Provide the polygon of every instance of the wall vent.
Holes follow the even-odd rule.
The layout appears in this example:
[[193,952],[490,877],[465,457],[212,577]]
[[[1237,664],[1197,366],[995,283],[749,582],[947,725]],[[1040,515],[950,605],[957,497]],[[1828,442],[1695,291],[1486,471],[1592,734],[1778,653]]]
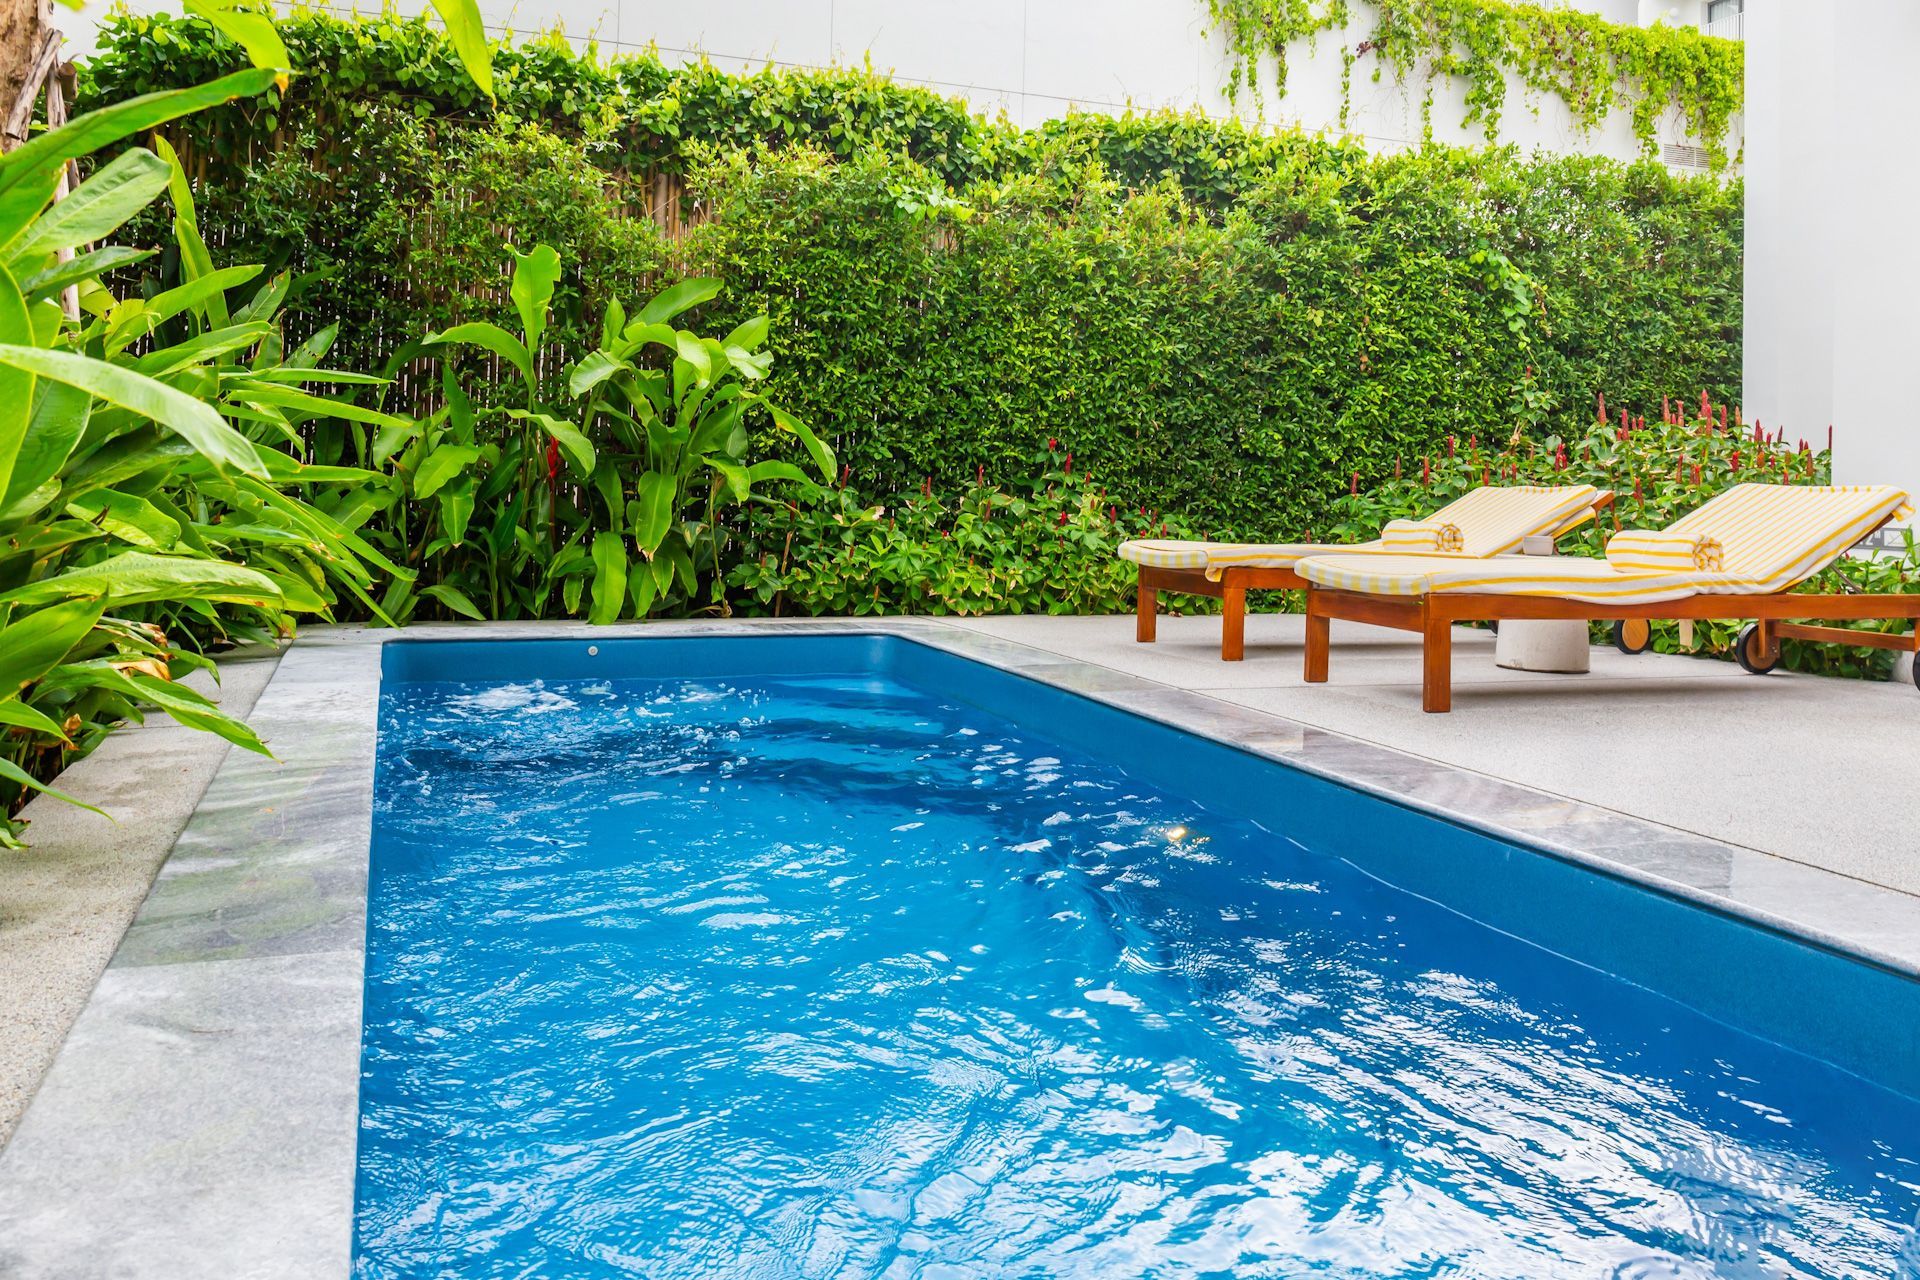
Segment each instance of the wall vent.
[[1666,143],[1662,149],[1662,157],[1665,164],[1674,167],[1705,170],[1711,167],[1710,153],[1704,148],[1688,144]]

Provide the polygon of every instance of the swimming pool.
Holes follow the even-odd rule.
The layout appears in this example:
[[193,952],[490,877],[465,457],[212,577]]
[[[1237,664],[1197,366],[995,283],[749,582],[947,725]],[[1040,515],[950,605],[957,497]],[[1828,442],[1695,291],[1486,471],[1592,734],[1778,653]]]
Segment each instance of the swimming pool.
[[1908,980],[1077,697],[896,637],[388,644],[385,655],[368,939],[356,1244],[360,1275],[915,1276],[1885,1276],[1914,1261],[1920,1197],[1920,1000]]

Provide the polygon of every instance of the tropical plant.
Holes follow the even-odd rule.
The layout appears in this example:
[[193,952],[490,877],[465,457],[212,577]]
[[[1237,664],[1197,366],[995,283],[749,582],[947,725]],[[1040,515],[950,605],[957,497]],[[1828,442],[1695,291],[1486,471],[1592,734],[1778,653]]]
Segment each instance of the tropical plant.
[[[0,765],[11,812],[24,790],[39,789],[73,754],[87,750],[117,722],[156,709],[253,751],[267,750],[255,734],[177,678],[211,665],[199,651],[207,642],[283,634],[297,613],[326,613],[341,586],[372,609],[373,568],[398,571],[343,525],[288,491],[308,484],[381,483],[371,472],[305,466],[281,447],[298,448],[305,423],[336,416],[405,431],[410,422],[317,395],[310,385],[370,380],[317,367],[325,337],[286,352],[277,323],[286,276],[259,283],[257,267],[216,268],[198,230],[185,176],[165,145],[126,148],[57,203],[53,192],[69,164],[170,118],[258,90],[277,74],[270,68],[236,74],[200,88],[151,95],[78,118],[0,159],[0,723],[7,725]],[[171,194],[178,283],[149,296],[116,296],[101,276],[146,254],[99,243],[164,192]],[[18,844],[18,826],[0,823],[0,844]]]
[[[813,483],[799,465],[777,458],[752,461],[754,425],[799,442],[824,483],[833,477],[834,454],[805,423],[755,389],[769,369],[766,316],[751,317],[717,340],[674,325],[676,318],[720,294],[718,280],[683,280],[642,305],[631,318],[618,302],[607,307],[596,346],[548,382],[540,370],[559,363],[541,348],[561,264],[555,250],[543,244],[516,256],[511,292],[520,332],[485,321],[463,323],[425,338],[426,350],[476,349],[519,378],[521,404],[478,409],[462,390],[450,364],[443,370],[444,407],[393,460],[407,487],[391,509],[392,553],[424,569],[418,590],[457,614],[476,618],[580,614],[597,624],[671,609],[726,609],[723,550],[732,509],[765,502],[774,485]],[[385,603],[400,618],[412,613],[416,587],[397,580]],[[487,512],[484,528],[471,530],[475,508]],[[417,519],[429,502],[433,520]]]

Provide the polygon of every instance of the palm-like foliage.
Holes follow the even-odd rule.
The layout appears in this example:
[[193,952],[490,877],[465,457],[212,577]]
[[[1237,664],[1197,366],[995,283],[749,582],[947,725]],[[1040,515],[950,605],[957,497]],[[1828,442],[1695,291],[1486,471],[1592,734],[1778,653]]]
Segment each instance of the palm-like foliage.
[[[254,751],[267,750],[252,731],[175,678],[208,662],[197,650],[206,639],[283,634],[297,613],[325,614],[341,588],[374,607],[374,573],[407,576],[341,521],[297,495],[307,485],[386,485],[374,471],[303,465],[298,459],[302,425],[318,417],[358,421],[405,434],[414,423],[313,393],[312,384],[371,381],[318,367],[329,335],[286,352],[278,321],[287,279],[258,280],[258,267],[216,268],[196,227],[188,186],[167,148],[127,148],[56,204],[55,187],[69,163],[187,112],[261,90],[275,75],[270,69],[238,73],[203,87],[142,97],[74,120],[0,159],[0,725],[0,777],[12,793],[35,787],[116,723],[154,708]],[[91,248],[164,192],[171,192],[181,281],[153,297],[116,297],[102,274],[143,254],[120,246]],[[0,844],[18,843],[17,826],[0,823]]]

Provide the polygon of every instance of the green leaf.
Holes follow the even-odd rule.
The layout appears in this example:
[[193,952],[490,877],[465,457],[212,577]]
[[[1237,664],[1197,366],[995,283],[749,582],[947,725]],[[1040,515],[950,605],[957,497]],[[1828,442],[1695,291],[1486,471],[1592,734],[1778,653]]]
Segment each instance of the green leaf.
[[743,352],[750,352],[767,339],[770,328],[770,319],[765,313],[753,317],[741,323],[721,342],[722,348],[736,348]]
[[442,583],[423,588],[421,593],[439,601],[453,612],[477,621],[485,621],[484,615],[464,592],[450,584]]
[[453,47],[460,61],[477,87],[491,99],[495,96],[491,68],[491,46],[475,0],[432,0],[445,26],[448,40]]
[[635,482],[635,513],[633,521],[633,532],[637,545],[644,554],[651,556],[664,539],[675,515],[678,503],[678,487],[675,475],[660,471],[649,471],[640,475]]
[[618,619],[628,589],[627,572],[627,558],[621,537],[616,533],[603,531],[595,535],[592,546],[592,558],[595,568],[591,591],[591,604],[588,619],[590,623],[605,625]]
[[440,507],[442,528],[454,547],[464,545],[466,531],[475,506],[474,486],[472,476],[463,476],[441,491]]
[[603,350],[596,350],[589,353],[575,364],[569,376],[569,394],[579,398],[617,373],[633,368],[629,362],[614,356]]
[[735,502],[744,502],[749,495],[752,481],[748,469],[737,464],[709,456],[704,459],[723,479]]
[[582,478],[590,477],[596,467],[596,451],[587,437],[572,424],[547,414],[513,411],[511,416],[535,422],[555,441]]
[[143,497],[104,488],[78,497],[67,505],[66,513],[97,527],[122,540],[151,550],[164,551],[172,549],[181,536],[181,525]]
[[40,782],[10,760],[0,756],[0,777],[32,790],[40,792],[61,801],[107,817],[104,811],[71,795]]
[[71,455],[89,420],[92,398],[85,390],[56,382],[43,382],[39,384],[31,418],[16,457],[0,510],[7,510],[57,475]]
[[0,249],[12,243],[51,198],[65,162],[94,154],[115,142],[165,122],[240,97],[261,93],[275,81],[274,71],[251,68],[193,88],[164,91],[133,98],[76,118],[63,127],[43,133],[0,159]]
[[[292,60],[274,25],[272,18],[266,14],[239,9],[232,0],[182,0],[185,10],[206,20],[244,49],[255,67],[286,71],[292,69]],[[286,79],[282,76],[278,82],[284,90]]]
[[481,458],[481,450],[474,445],[440,445],[420,465],[414,476],[414,495],[418,500],[430,497],[445,484]]
[[[32,371],[0,365],[0,493],[7,489],[29,425],[34,405],[35,378]],[[23,349],[33,349],[35,334],[24,298],[10,273],[0,267],[0,343],[22,345]]]
[[26,729],[43,734],[61,742],[70,743],[71,740],[61,726],[44,713],[14,698],[0,701],[0,723]]
[[831,448],[822,441],[796,416],[766,401],[761,401],[780,427],[799,438],[817,467],[823,481],[831,484],[835,469],[835,456]]
[[151,202],[168,185],[169,166],[146,148],[133,148],[116,157],[42,215],[10,252],[14,262],[42,256],[104,238]]
[[18,617],[0,632],[0,698],[15,698],[24,687],[40,679],[63,660],[76,644],[87,635],[102,616],[104,604],[97,600],[73,600],[56,604]]
[[530,393],[537,389],[531,356],[527,348],[521,341],[498,326],[484,322],[471,322],[454,326],[440,333],[430,334],[422,341],[426,344],[447,343],[463,343],[480,346],[505,360],[519,371]]
[[526,255],[510,250],[516,264],[511,278],[510,295],[522,322],[525,344],[529,351],[537,351],[546,326],[548,309],[560,274],[560,263],[556,250],[542,242]]
[[127,552],[96,564],[73,569],[0,594],[0,602],[32,605],[67,599],[101,600],[116,607],[159,600],[195,599],[272,608],[280,604],[281,592],[269,578],[244,566],[221,561],[179,556],[159,556],[141,552]]
[[[659,293],[642,308],[635,318],[636,324],[645,325],[660,324],[671,320],[691,308],[714,298],[721,292],[723,282],[714,278],[695,278],[680,282]],[[632,336],[631,327],[627,335]]]
[[64,263],[58,263],[30,277],[21,287],[30,299],[53,296],[69,285],[89,280],[112,270],[152,256],[153,251],[121,246],[107,246],[78,256]]
[[658,597],[659,587],[652,564],[643,560],[634,563],[630,569],[628,586],[634,602],[634,616],[643,619],[649,615]]
[[0,366],[8,366],[87,391],[92,396],[154,421],[185,439],[221,471],[233,470],[254,475],[265,475],[266,467],[253,444],[227,424],[214,409],[197,399],[163,383],[110,363],[70,352],[44,350],[0,342]]

